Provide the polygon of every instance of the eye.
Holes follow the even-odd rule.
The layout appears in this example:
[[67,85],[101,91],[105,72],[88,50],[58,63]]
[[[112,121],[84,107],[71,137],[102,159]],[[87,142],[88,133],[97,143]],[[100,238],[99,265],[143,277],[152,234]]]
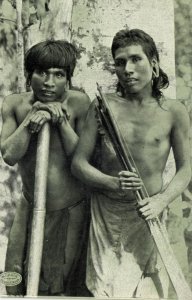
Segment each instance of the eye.
[[125,61],[122,59],[118,59],[116,60],[115,61],[115,65],[116,67],[120,66],[124,66],[125,65]]
[[141,57],[137,56],[133,56],[132,58],[132,62],[135,63],[141,60]]
[[65,73],[61,72],[57,72],[59,73],[56,73],[56,77],[58,78],[62,78],[65,77]]
[[43,70],[39,70],[38,73],[41,77],[46,77],[47,75],[48,74],[44,71]]

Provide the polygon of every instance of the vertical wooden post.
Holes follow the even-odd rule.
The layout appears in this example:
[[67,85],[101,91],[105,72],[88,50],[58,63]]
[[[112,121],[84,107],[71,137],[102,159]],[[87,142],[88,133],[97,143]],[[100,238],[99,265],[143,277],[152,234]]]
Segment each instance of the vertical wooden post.
[[18,74],[18,93],[25,91],[25,86],[24,67],[24,49],[23,34],[22,15],[22,0],[16,0],[16,4],[17,22],[17,56]]
[[28,28],[28,32],[30,33],[30,44],[33,45],[43,40],[48,39],[53,39],[55,40],[60,39],[64,39],[70,41],[71,39],[71,24],[73,5],[73,0],[64,0],[66,1],[61,0],[53,1],[53,0],[49,2],[49,10],[46,15],[42,18],[42,22],[38,21],[33,25]]

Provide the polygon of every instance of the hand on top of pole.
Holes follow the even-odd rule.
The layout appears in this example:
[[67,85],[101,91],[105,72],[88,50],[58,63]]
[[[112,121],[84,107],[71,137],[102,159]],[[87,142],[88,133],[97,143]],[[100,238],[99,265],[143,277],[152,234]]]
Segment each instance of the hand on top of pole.
[[28,127],[30,132],[33,133],[38,133],[42,127],[46,122],[52,121],[53,124],[61,124],[64,120],[65,122],[69,121],[70,117],[64,104],[60,102],[53,102],[43,103],[39,101],[36,101],[33,105],[30,115],[27,122],[26,122],[25,126]]

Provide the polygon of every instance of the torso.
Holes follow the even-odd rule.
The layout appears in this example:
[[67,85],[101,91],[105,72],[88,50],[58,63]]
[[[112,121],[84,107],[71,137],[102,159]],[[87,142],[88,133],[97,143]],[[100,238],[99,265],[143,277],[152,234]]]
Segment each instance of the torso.
[[[72,205],[82,200],[85,196],[85,189],[83,185],[71,174],[70,167],[70,159],[67,157],[63,148],[59,134],[59,131],[57,127],[51,124],[50,142],[49,157],[49,161],[47,179],[47,198],[46,200],[47,210],[55,210],[64,208]],[[37,138],[38,134],[33,134],[31,138],[28,149],[24,157],[20,160],[19,165],[21,175],[23,184],[23,192],[27,199],[31,202],[33,201],[34,186],[35,174],[36,154]],[[15,114],[18,125],[23,121],[26,115],[31,108],[31,93],[26,93],[22,99],[20,99],[20,103],[16,106],[15,110]],[[72,101],[69,96],[66,104],[68,112],[70,116],[70,124],[74,130],[75,128],[76,116],[76,112],[74,108],[74,98]]]
[[[162,175],[168,156],[170,149],[170,137],[172,125],[172,118],[171,111],[167,108],[164,109],[159,106],[155,99],[150,103],[142,104],[142,106],[135,105],[125,99],[120,97],[115,94],[107,95],[112,112],[117,123],[124,138],[125,143],[129,148],[141,176],[148,191],[149,195],[153,195],[159,192],[162,188]],[[118,173],[122,168],[116,157],[115,153],[109,141],[109,138],[105,135],[102,139],[102,149],[101,168],[103,172],[110,175],[117,176]],[[130,198],[134,198],[134,194],[130,192],[131,193],[126,193]]]

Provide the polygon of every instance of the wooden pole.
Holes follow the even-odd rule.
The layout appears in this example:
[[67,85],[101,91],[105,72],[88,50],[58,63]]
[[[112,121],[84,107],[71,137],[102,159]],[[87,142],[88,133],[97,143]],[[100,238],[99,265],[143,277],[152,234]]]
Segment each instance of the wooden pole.
[[47,176],[49,156],[50,128],[48,123],[45,123],[38,136],[37,149],[36,163],[35,176],[34,201],[33,216],[31,230],[31,235],[28,266],[27,291],[27,296],[37,296],[38,294],[39,281],[41,266],[42,255],[44,235],[44,226],[46,210],[46,196],[47,180]]

